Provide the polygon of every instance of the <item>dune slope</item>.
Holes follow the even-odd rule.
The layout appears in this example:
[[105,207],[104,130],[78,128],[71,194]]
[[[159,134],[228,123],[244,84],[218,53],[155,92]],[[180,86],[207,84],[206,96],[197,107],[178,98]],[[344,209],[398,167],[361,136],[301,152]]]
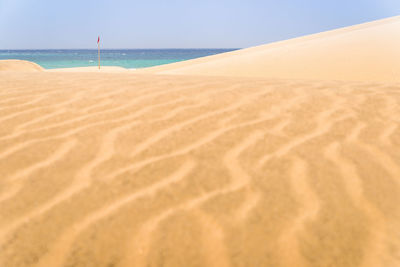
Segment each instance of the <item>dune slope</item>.
[[101,68],[91,66],[89,67],[79,67],[67,68],[63,68],[49,69],[45,71],[52,72],[100,72],[115,73],[131,71],[131,70],[122,67],[116,66],[101,66]]
[[391,83],[309,81],[144,75],[101,73],[11,73],[0,73],[0,266],[56,267],[61,266],[272,266],[293,267],[313,266],[370,267],[400,266],[400,85]]
[[42,71],[43,69],[42,67],[35,63],[29,61],[21,60],[0,60],[0,71],[12,71],[27,72],[31,72]]
[[293,79],[340,80],[400,81],[400,16],[340,29],[279,42],[208,57],[156,67],[140,70],[143,73],[176,74],[256,77]]

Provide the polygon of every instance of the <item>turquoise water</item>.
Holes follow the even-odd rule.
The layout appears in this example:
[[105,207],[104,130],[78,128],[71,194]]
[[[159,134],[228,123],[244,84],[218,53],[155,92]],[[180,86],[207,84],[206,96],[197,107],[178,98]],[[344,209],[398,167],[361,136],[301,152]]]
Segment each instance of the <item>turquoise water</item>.
[[[122,50],[101,50],[101,66],[119,66],[127,68],[141,68],[154,66],[176,62],[232,51],[237,49],[126,49]],[[0,59],[18,59],[31,61],[41,65],[44,69],[97,66],[97,50],[0,50]]]

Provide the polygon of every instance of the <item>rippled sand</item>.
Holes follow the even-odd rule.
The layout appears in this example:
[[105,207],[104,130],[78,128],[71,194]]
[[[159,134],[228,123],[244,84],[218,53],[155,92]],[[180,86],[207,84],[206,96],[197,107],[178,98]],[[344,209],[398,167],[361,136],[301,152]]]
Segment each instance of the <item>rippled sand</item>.
[[349,81],[224,77],[122,73],[25,72],[32,67],[25,62],[23,67],[0,73],[0,266],[8,267],[23,266],[47,267],[68,266],[100,267],[133,266],[293,266],[388,267],[400,266],[400,84],[388,81]]

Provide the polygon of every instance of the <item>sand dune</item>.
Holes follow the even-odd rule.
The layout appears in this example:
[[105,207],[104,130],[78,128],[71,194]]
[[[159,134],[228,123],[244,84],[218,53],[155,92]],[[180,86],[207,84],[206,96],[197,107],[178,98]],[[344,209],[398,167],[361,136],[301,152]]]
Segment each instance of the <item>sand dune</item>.
[[400,85],[389,83],[277,80],[235,78],[83,73],[9,73],[0,74],[0,131],[0,222],[1,266],[311,266],[396,266],[400,264],[400,126]]
[[7,71],[30,72],[35,71],[58,72],[85,72],[118,73],[122,72],[135,71],[135,69],[127,69],[122,67],[116,66],[101,66],[100,70],[96,67],[80,67],[68,68],[48,69],[46,70],[37,64],[33,62],[22,60],[0,60],[0,71]]
[[83,67],[65,68],[51,69],[45,71],[52,72],[110,72],[112,73],[119,72],[134,71],[134,69],[127,69],[122,67],[116,66],[101,66],[101,68],[99,70],[98,67]]
[[272,78],[295,79],[338,80],[356,80],[400,82],[400,16],[345,28],[255,47],[198,59],[140,70],[143,73],[200,75],[257,77]]
[[[380,68],[366,64],[345,75],[339,65],[321,70],[315,60],[319,52],[332,61],[335,55],[325,53],[335,47],[338,56],[345,37],[351,43],[370,34],[371,44],[355,56],[354,60],[379,44],[375,37],[386,32],[384,40],[394,40],[387,47],[394,45],[399,39],[390,35],[398,24],[398,18],[253,49],[135,72],[123,71],[113,68],[97,73],[91,69],[44,71],[29,62],[0,61],[0,76],[0,266],[56,267],[61,266],[109,267],[154,266],[244,266],[311,267],[328,266],[392,267],[400,265],[400,84],[394,82],[397,71],[394,51],[378,50],[363,62],[375,60]],[[267,79],[268,60],[273,52],[279,57],[275,74],[304,79]],[[307,52],[310,56],[308,68],[301,72],[296,65]],[[247,60],[249,64],[241,74],[266,77],[235,77],[238,66]],[[285,49],[293,56],[293,68],[284,65],[291,61],[282,60]],[[292,46],[304,52],[296,56]],[[388,62],[387,53],[393,53],[393,61]],[[361,64],[351,60],[346,67]],[[336,81],[327,79],[346,79],[359,81]],[[160,75],[156,73],[175,73],[181,75]]]
[[0,60],[0,71],[20,71],[27,72],[38,71],[42,71],[43,69],[42,67],[35,63],[29,61],[21,60]]

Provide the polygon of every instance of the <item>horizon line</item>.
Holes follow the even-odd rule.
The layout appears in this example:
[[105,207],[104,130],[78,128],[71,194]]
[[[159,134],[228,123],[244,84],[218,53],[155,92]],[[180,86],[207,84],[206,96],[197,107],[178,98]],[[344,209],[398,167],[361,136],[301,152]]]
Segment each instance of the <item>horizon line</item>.
[[[233,47],[214,47],[210,48],[204,47],[206,48],[99,48],[102,50],[195,50],[216,49],[214,50],[221,49],[243,49],[245,48]],[[13,50],[11,51],[31,50],[97,50],[97,48],[38,48],[40,49],[32,48],[20,48],[16,49],[0,49],[0,51],[6,51]]]

